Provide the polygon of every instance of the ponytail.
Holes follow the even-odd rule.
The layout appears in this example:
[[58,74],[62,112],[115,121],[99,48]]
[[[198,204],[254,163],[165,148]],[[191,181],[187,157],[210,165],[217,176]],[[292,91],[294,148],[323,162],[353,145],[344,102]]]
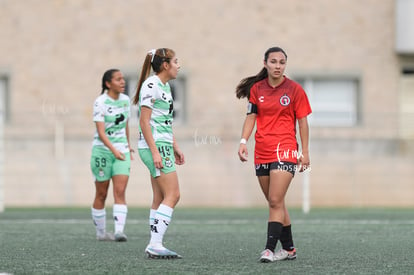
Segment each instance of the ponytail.
[[[266,68],[262,68],[262,69],[257,75],[244,78],[240,82],[236,88],[236,96],[238,99],[246,97],[248,100],[250,96],[250,90],[254,83],[255,83],[264,79],[268,77],[267,69]],[[264,56],[264,60],[266,63],[270,53],[275,52],[282,52],[285,56],[287,60],[287,55],[285,51],[282,48],[278,47],[271,47],[265,52]]]
[[236,88],[236,96],[238,99],[246,97],[248,100],[250,96],[250,90],[253,85],[257,82],[262,80],[268,77],[268,74],[266,68],[263,68],[257,75],[244,78],[240,82]]
[[162,71],[162,64],[165,62],[169,63],[174,56],[175,56],[175,52],[173,50],[166,48],[161,48],[156,50],[154,49],[148,52],[143,63],[139,80],[138,81],[136,93],[133,99],[133,103],[136,105],[139,101],[139,96],[142,84],[150,75],[151,69],[157,74]]
[[140,77],[137,85],[137,89],[135,95],[133,99],[133,102],[135,105],[138,104],[139,100],[139,95],[142,84],[149,76],[151,71],[151,65],[152,55],[150,51],[146,56],[144,62],[142,66]]

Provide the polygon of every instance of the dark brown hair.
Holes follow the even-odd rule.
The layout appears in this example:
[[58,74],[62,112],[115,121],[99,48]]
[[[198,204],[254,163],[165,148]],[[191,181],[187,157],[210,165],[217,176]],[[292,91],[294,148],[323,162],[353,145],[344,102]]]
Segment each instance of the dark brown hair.
[[[237,85],[236,90],[236,97],[240,99],[246,97],[248,100],[250,96],[250,90],[254,83],[255,83],[264,79],[268,77],[267,69],[266,68],[262,68],[262,70],[257,74],[253,76],[247,77],[241,80],[239,84]],[[268,58],[270,53],[277,52],[282,52],[285,56],[287,60],[287,55],[283,49],[279,47],[271,47],[265,52],[264,57],[264,61],[267,61]]]
[[113,74],[120,71],[119,69],[108,69],[104,74],[102,78],[102,83],[101,85],[102,89],[101,94],[103,94],[105,90],[109,89],[108,88],[106,85],[106,82],[111,82]]

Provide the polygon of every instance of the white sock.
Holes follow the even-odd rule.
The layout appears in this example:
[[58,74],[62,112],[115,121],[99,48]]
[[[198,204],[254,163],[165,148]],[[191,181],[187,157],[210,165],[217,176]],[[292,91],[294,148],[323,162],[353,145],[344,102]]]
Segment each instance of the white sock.
[[173,208],[163,204],[161,204],[157,210],[154,219],[154,224],[151,230],[151,237],[150,244],[153,245],[158,245],[156,246],[162,245],[163,239],[163,237],[166,231],[171,220],[172,215],[173,211]]
[[97,237],[98,236],[104,236],[106,231],[106,213],[105,208],[101,209],[94,209],[92,206],[91,211],[92,217],[96,230]]
[[150,209],[149,222],[150,228],[150,230],[151,232],[154,225],[155,215],[157,210],[155,209]]
[[114,204],[113,207],[113,214],[115,230],[115,234],[117,232],[123,232],[125,226],[128,209],[127,210],[127,205],[118,204]]

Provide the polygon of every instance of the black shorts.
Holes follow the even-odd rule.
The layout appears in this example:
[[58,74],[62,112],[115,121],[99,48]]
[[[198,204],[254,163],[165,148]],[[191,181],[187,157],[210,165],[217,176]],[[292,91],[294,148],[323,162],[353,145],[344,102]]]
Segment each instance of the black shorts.
[[270,175],[270,171],[275,169],[289,172],[294,176],[297,169],[297,165],[296,163],[288,162],[271,162],[273,163],[260,164],[256,164],[255,166],[256,172],[256,176],[268,176]]

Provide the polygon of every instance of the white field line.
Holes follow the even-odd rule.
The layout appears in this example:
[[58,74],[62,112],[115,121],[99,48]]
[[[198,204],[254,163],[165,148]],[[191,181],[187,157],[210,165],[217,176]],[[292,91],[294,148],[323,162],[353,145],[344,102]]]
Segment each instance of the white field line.
[[[368,219],[316,219],[312,220],[298,219],[292,219],[292,224],[321,225],[414,225],[414,220],[390,220]],[[202,220],[204,219],[197,220],[191,219],[193,220],[174,220],[174,224],[191,225],[235,225],[258,224],[264,223],[265,221],[254,219],[244,219],[224,220],[218,219]],[[92,219],[19,219],[1,219],[0,224],[88,224],[92,223]],[[148,219],[127,219],[127,224],[148,224]]]

